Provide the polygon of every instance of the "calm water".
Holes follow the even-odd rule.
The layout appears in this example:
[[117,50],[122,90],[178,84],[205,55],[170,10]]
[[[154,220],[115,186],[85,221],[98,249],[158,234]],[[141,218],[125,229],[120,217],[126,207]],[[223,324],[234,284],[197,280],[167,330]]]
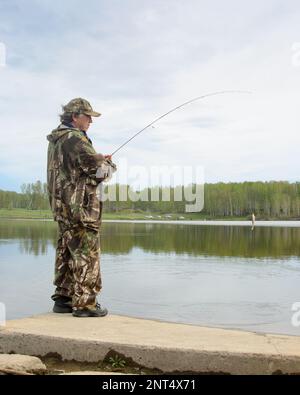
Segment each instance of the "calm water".
[[[291,323],[293,303],[300,302],[300,227],[257,227],[252,233],[248,226],[207,226],[182,224],[136,223],[104,223],[102,229],[102,251],[101,266],[103,281],[103,289],[100,301],[109,308],[110,313],[201,325],[257,331],[300,335],[300,327],[293,327]],[[19,318],[52,310],[52,302],[49,298],[54,289],[52,285],[56,238],[56,224],[51,222],[1,220],[0,225],[0,301],[6,305],[7,319]]]

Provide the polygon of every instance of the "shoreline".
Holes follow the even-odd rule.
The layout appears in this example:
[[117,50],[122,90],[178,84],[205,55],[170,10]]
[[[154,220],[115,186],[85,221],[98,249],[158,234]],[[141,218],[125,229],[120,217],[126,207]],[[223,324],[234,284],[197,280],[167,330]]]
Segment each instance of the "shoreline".
[[[252,222],[248,220],[212,220],[214,219],[206,220],[179,220],[149,219],[103,219],[101,223],[121,223],[144,224],[156,224],[179,225],[187,225],[210,226],[235,226],[252,227]],[[300,227],[300,221],[288,220],[262,220],[255,222],[255,227],[288,227],[295,228]],[[0,219],[4,220],[13,221],[29,221],[56,222],[52,219],[48,218],[24,218],[4,217],[0,217]]]
[[[199,220],[188,220],[190,221],[182,220],[123,220],[104,220],[101,222],[112,223],[140,223],[163,224],[186,225],[205,225],[210,226],[208,225],[215,226],[245,226],[252,227],[252,222],[247,220],[243,221],[237,220],[207,220],[203,221]],[[277,227],[275,226],[282,227],[300,227],[300,221],[256,221],[255,227]]]
[[[146,222],[175,223],[187,223],[196,222],[201,224],[221,222],[224,223],[239,223],[243,224],[248,223],[252,223],[250,215],[242,216],[217,216],[215,217],[201,212],[191,213],[167,213],[136,211],[127,210],[114,212],[109,212],[104,208],[102,215],[102,221],[142,221]],[[46,220],[50,221],[54,219],[50,210],[9,209],[0,208],[0,220],[12,220],[10,219],[21,220]],[[257,224],[270,223],[288,223],[295,224],[300,221],[300,217],[281,217],[263,217],[257,216],[255,223]]]

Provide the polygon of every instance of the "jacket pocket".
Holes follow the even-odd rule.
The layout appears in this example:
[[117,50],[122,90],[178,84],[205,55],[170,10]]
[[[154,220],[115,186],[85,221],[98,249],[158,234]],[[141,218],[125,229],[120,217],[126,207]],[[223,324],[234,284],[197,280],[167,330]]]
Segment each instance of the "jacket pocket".
[[83,215],[83,221],[90,223],[98,222],[100,219],[100,202],[97,196],[96,191],[96,186],[91,184],[87,184],[85,187],[85,192],[84,201],[85,203],[83,207],[84,210]]
[[76,223],[81,222],[82,222],[83,217],[85,193],[85,181],[84,179],[80,179],[76,184],[74,188],[74,190],[71,196],[70,203],[69,202],[70,212],[72,217],[72,221]]

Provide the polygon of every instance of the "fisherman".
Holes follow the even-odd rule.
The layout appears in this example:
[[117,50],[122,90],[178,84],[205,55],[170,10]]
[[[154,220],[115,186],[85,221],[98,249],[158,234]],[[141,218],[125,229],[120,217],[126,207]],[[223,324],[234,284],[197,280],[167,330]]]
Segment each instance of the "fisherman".
[[101,221],[102,203],[97,197],[96,191],[98,186],[103,180],[103,175],[98,179],[101,166],[113,166],[110,155],[103,155],[95,151],[89,138],[86,133],[92,121],[92,117],[99,117],[101,113],[95,112],[87,100],[80,98],[75,98],[63,107],[63,112],[60,116],[61,123],[47,138],[49,142],[48,151],[47,176],[49,199],[54,218],[58,223],[59,232],[56,253],[54,284],[57,288],[51,298],[54,302],[53,312],[57,313],[72,313],[74,317],[103,317],[109,312],[98,303],[96,297],[102,287],[100,268],[100,245],[99,232]]

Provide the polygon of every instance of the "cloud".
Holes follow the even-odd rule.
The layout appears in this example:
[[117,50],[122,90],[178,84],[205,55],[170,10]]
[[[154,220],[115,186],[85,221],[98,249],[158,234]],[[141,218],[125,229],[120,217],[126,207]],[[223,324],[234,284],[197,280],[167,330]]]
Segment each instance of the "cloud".
[[74,97],[86,97],[104,116],[95,121],[90,131],[96,149],[105,153],[112,152],[119,145],[158,116],[189,99],[206,93],[227,89],[244,89],[253,91],[252,95],[233,95],[216,96],[190,105],[172,114],[131,142],[115,159],[128,156],[131,164],[150,166],[154,163],[175,165],[185,163],[204,166],[207,182],[281,179],[294,180],[298,178],[299,157],[296,148],[299,143],[299,102],[300,68],[293,66],[292,43],[299,41],[298,24],[300,8],[296,1],[272,1],[244,3],[236,1],[193,1],[185,2],[177,0],[153,1],[89,1],[87,8],[79,1],[66,2],[29,0],[25,2],[17,1],[1,1],[0,6],[0,39],[7,47],[7,66],[0,68],[0,112],[3,134],[0,150],[1,188],[8,188],[8,173],[16,190],[23,181],[45,180],[47,143],[46,136],[57,125],[60,106]]

